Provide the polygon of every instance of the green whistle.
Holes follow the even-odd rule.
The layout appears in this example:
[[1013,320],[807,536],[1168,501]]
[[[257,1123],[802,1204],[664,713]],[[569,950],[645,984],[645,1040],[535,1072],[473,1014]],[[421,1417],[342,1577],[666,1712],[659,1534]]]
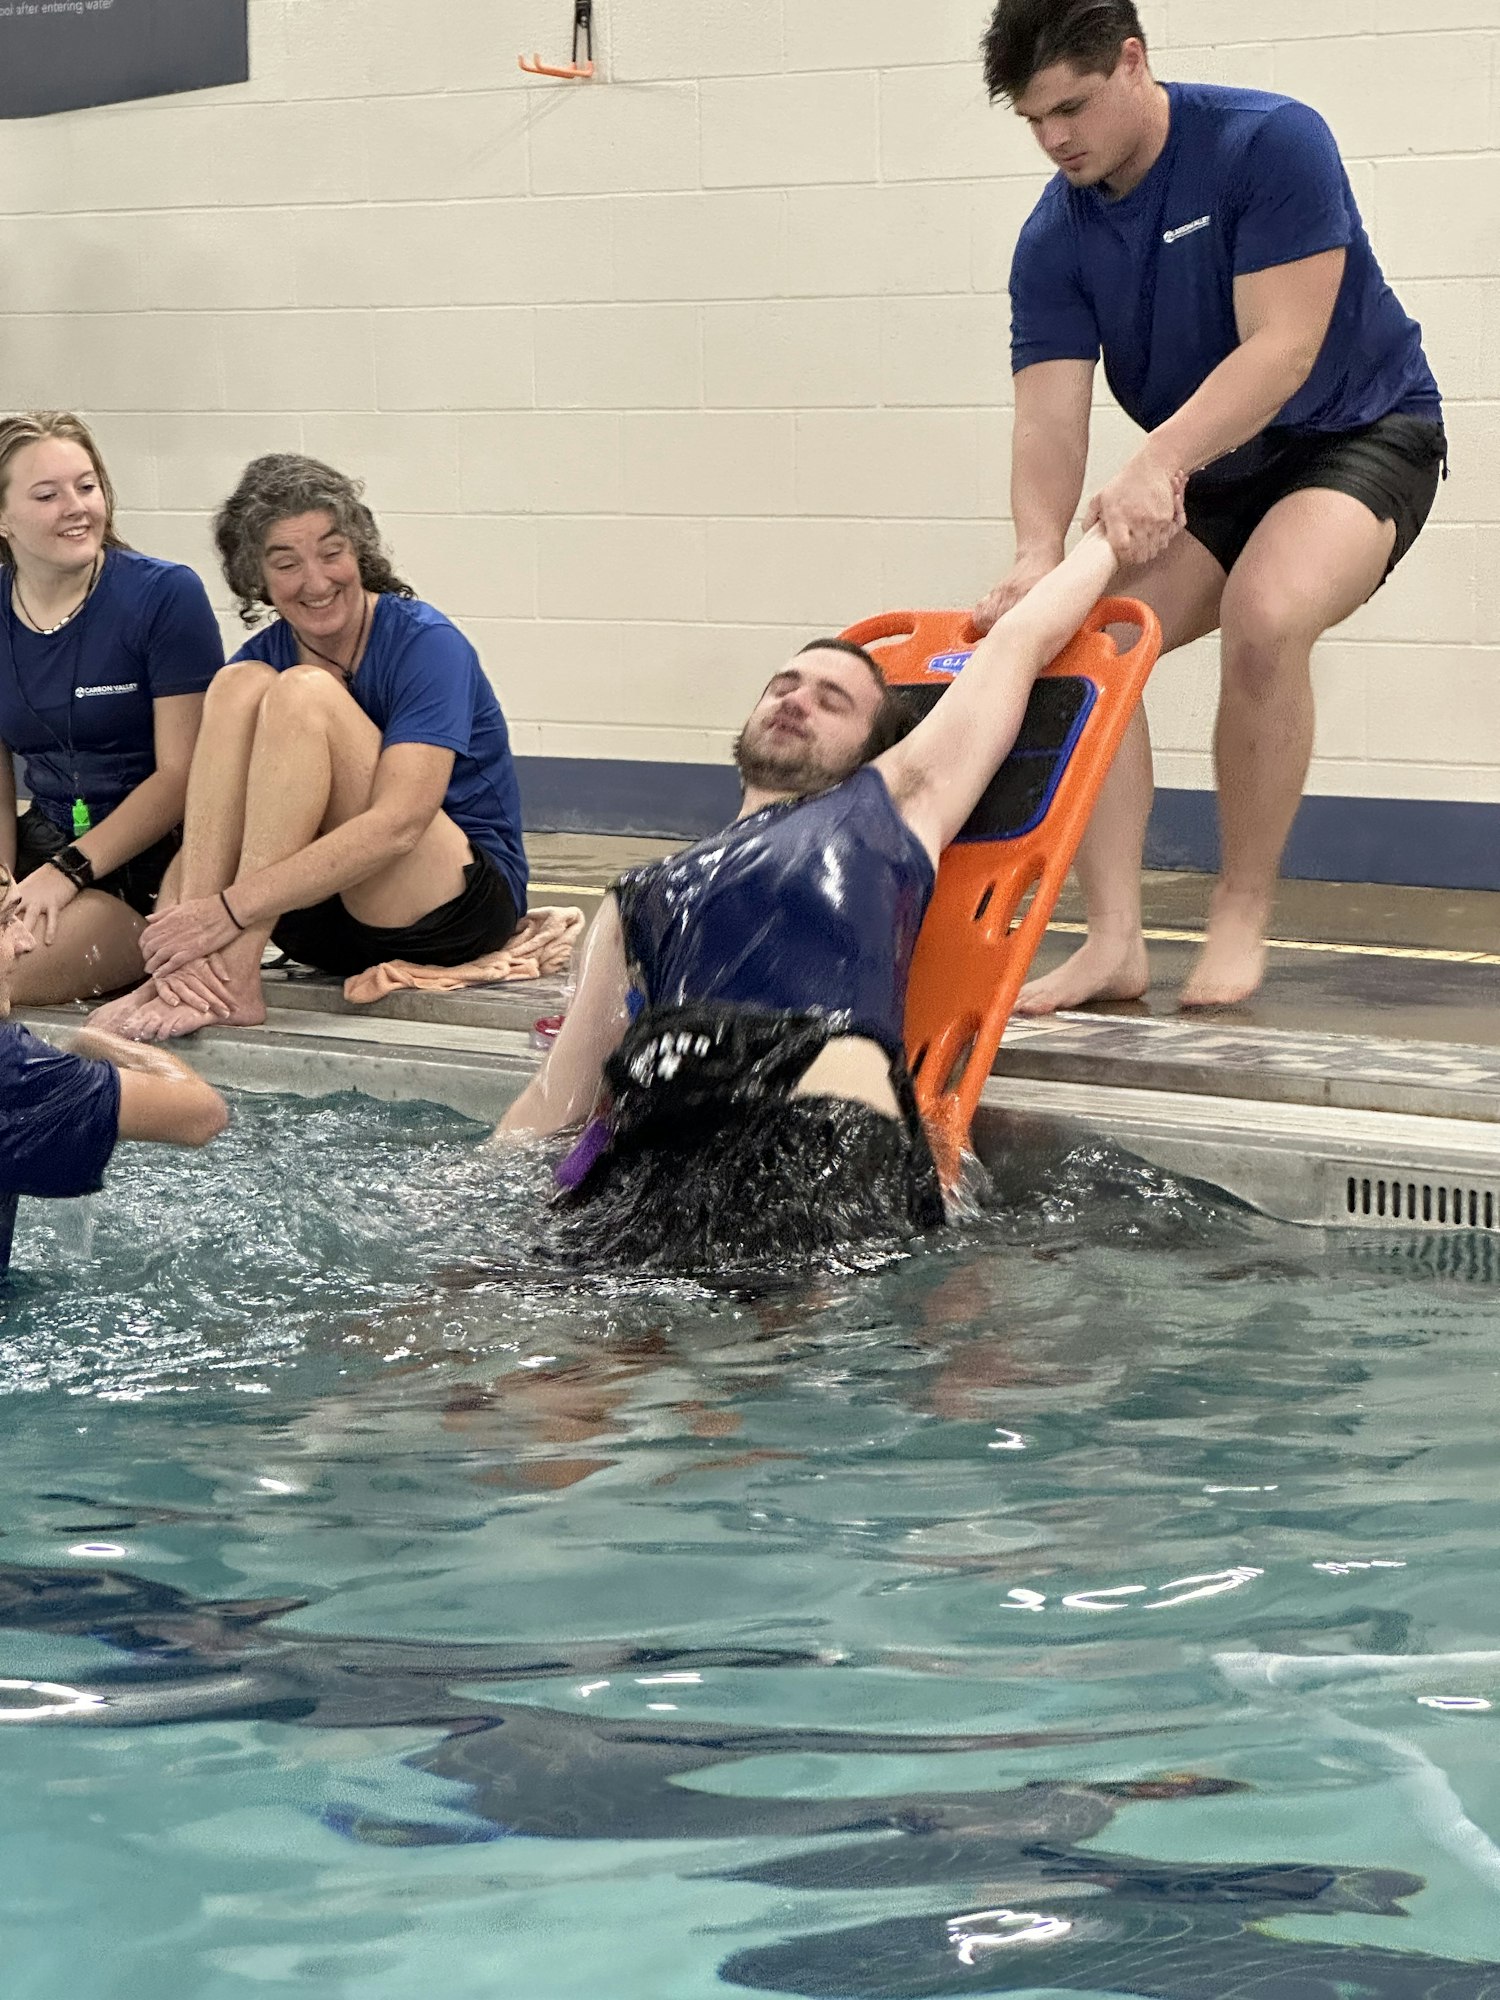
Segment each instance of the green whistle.
[[72,809],[72,830],[75,838],[88,832],[92,825],[91,815],[87,802],[81,798],[75,798]]

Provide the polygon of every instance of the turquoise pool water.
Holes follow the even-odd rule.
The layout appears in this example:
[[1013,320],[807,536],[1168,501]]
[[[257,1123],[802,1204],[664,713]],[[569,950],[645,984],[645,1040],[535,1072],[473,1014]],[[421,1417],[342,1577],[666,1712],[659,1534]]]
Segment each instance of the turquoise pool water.
[[894,1264],[794,1281],[763,1297],[567,1282],[530,1257],[539,1169],[478,1157],[475,1128],[445,1112],[244,1099],[231,1137],[205,1160],[127,1154],[93,1205],[24,1212],[0,1342],[0,1679],[0,1891],[4,2000],[414,2000],[703,2000],[726,1995],[1148,1994],[1183,2000],[1500,1996],[1500,1597],[1495,1582],[1500,1296],[1481,1259],[1322,1237],[1261,1222],[1092,1151],[1055,1163],[1025,1202]]

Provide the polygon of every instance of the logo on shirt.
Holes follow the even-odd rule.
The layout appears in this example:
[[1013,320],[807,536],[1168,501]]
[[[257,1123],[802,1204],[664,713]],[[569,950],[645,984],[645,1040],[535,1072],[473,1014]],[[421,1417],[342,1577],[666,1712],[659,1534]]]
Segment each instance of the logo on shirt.
[[81,699],[96,697],[122,695],[139,691],[140,683],[136,682],[86,686],[78,686],[73,690],[74,698]]
[[1171,245],[1210,226],[1213,219],[1211,214],[1201,217],[1189,223],[1165,231],[1163,238],[1164,244]]

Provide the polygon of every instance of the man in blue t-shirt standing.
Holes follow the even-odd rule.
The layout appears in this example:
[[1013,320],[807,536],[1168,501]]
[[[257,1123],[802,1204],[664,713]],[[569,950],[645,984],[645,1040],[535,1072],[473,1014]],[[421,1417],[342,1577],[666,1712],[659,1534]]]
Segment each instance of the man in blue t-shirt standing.
[[12,873],[0,864],[0,1279],[8,1268],[19,1197],[72,1198],[96,1192],[120,1138],[202,1147],[224,1130],[229,1116],[222,1098],[188,1066],[166,1052],[141,1046],[89,1027],[76,1036],[69,1051],[58,1050],[9,1019],[11,974],[16,960],[34,949]]
[[[1155,81],[1135,0],[999,0],[984,46],[989,94],[1009,101],[1059,169],[1019,236],[1011,273],[1015,423],[1012,482],[1016,561],[975,614],[985,628],[1057,562],[1083,493],[1094,375],[1101,355],[1112,394],[1147,435],[1136,454],[1092,499],[1085,520],[1102,523],[1124,567],[1117,588],[1156,609],[1168,651],[1219,629],[1223,677],[1215,740],[1222,855],[1205,944],[1181,995],[1185,1006],[1236,1004],[1259,987],[1282,853],[1301,797],[1313,746],[1312,647],[1375,593],[1421,533],[1447,462],[1440,397],[1414,324],[1380,272],[1332,133],[1310,107],[1265,92]],[[1063,967],[1023,989],[1019,1010],[1038,1014],[1100,998],[1138,998],[1149,982],[1140,903],[1140,869],[1152,788],[1149,738],[1140,715],[1116,762],[1079,857],[1090,937]]]

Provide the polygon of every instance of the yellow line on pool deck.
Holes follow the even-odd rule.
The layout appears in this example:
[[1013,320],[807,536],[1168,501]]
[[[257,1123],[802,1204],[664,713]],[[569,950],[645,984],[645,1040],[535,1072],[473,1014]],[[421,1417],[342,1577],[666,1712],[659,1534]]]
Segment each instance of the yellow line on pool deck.
[[[1332,955],[1394,959],[1420,962],[1500,966],[1500,955],[1471,951],[1411,946],[1272,939],[1268,941],[1270,950]],[[1198,944],[1205,942],[1204,933],[1171,929],[1148,929],[1143,933],[1147,941]],[[1086,935],[1088,927],[1082,923],[1058,921],[1048,928],[1061,934]]]
[[[1426,963],[1500,967],[1500,954],[1428,947],[1274,939],[1268,941],[1270,950],[1313,954],[1391,959]],[[530,886],[533,893],[549,895],[603,894],[606,885],[580,882],[564,883],[533,882]],[[1196,944],[1205,942],[1204,933],[1178,929],[1151,928],[1145,931],[1146,942]],[[1048,928],[1058,934],[1086,935],[1086,924],[1056,920]]]

